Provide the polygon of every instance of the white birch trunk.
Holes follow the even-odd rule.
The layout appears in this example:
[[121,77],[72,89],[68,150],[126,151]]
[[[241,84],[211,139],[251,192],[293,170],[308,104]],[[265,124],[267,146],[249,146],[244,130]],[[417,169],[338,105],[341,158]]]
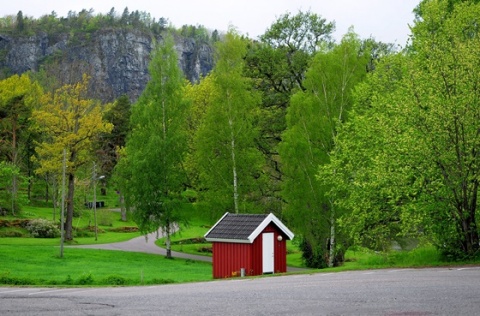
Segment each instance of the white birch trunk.
[[335,252],[335,237],[336,233],[335,228],[335,211],[334,206],[332,201],[330,201],[331,207],[331,212],[330,223],[331,227],[330,234],[330,240],[329,261],[328,265],[329,267],[333,267],[334,266]]
[[233,182],[233,186],[234,194],[233,192],[235,214],[238,214],[239,209],[238,202],[238,183],[236,166],[235,145],[235,140],[233,132],[232,122],[230,119],[229,123],[231,130],[231,152],[232,162]]

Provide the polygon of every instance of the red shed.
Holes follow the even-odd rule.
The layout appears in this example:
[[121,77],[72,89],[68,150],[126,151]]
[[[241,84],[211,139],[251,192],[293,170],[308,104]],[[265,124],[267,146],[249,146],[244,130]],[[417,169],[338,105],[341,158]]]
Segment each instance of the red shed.
[[286,272],[287,268],[286,261],[286,240],[290,240],[295,236],[274,214],[232,214],[227,212],[205,235],[206,240],[212,242],[213,246],[213,278],[222,278],[245,275],[260,275],[266,273],[281,273]]

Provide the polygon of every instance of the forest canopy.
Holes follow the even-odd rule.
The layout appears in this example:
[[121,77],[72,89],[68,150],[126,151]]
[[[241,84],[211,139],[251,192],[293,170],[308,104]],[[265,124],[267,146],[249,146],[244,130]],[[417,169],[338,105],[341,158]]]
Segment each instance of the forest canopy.
[[[67,151],[69,239],[75,238],[70,223],[79,204],[77,194],[81,181],[90,178],[92,162],[119,193],[143,232],[161,227],[169,231],[176,222],[188,220],[188,211],[194,208],[213,223],[224,213],[274,213],[295,231],[307,266],[320,268],[342,264],[348,247],[359,246],[378,251],[389,251],[393,245],[432,244],[446,259],[459,260],[479,256],[478,191],[480,180],[480,37],[478,23],[480,7],[479,1],[423,0],[416,9],[410,42],[405,48],[358,37],[353,27],[337,43],[331,38],[336,25],[314,12],[286,13],[278,18],[257,41],[241,36],[233,27],[221,36],[200,26],[185,26],[174,30],[165,19],[156,20],[144,12],[124,10],[120,15],[113,9],[107,14],[95,14],[91,11],[72,12],[66,17],[57,17],[55,13],[34,19],[21,15],[0,18],[0,33],[19,37],[44,31],[53,37],[66,33],[82,34],[79,40],[87,40],[90,33],[107,28],[144,29],[156,35],[148,69],[149,81],[137,100],[122,96],[111,103],[100,101],[87,92],[92,88],[88,74],[73,82],[61,82],[39,70],[11,76],[0,81],[1,188],[0,205],[4,212],[17,213],[28,200],[57,201],[62,149]],[[214,54],[214,68],[196,82],[188,82],[180,70],[175,39],[178,34],[211,43]]]

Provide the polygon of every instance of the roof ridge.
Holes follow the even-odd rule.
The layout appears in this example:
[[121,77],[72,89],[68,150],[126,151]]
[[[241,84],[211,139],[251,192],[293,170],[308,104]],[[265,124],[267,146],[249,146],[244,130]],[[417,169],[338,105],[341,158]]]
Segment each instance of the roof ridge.
[[270,223],[272,222],[290,238],[293,238],[293,234],[273,214],[234,214],[226,212],[223,216],[204,236],[209,240],[237,240],[237,242],[246,242],[251,243],[256,236]]

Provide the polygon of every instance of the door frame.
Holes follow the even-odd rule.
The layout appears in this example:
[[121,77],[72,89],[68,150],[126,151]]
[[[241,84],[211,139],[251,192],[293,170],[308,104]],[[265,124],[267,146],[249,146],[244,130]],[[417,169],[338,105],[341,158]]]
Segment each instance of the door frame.
[[274,237],[274,233],[272,232],[262,233],[262,272],[265,273],[274,273],[275,250]]

